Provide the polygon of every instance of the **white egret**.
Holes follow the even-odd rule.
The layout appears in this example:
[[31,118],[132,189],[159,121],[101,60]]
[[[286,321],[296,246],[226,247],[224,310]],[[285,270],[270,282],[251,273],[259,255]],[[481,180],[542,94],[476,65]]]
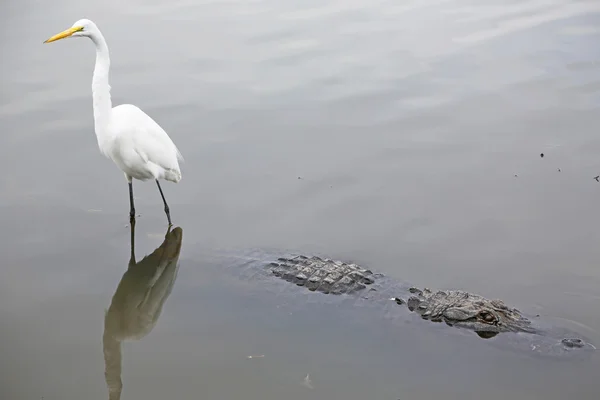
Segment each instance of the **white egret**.
[[93,110],[95,131],[99,148],[102,154],[113,161],[124,173],[129,186],[130,208],[130,219],[133,224],[135,219],[132,178],[142,181],[155,180],[162,198],[169,225],[172,225],[168,206],[158,179],[179,183],[182,176],[178,161],[184,159],[178,149],[165,131],[150,117],[135,105],[123,104],[112,108],[109,80],[110,58],[107,44],[100,30],[92,20],[82,19],[74,23],[72,27],[47,39],[44,44],[67,38],[89,37],[96,46],[96,61],[92,81]]

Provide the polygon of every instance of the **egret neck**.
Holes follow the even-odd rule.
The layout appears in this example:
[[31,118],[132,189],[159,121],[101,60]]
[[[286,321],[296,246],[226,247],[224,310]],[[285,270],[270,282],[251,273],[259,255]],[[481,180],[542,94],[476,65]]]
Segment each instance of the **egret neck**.
[[110,58],[107,44],[101,32],[98,29],[91,37],[92,40],[96,47],[96,60],[92,83],[93,107],[95,127],[95,131],[100,150],[106,155],[111,138],[112,139],[110,130],[108,129],[112,107],[109,80]]

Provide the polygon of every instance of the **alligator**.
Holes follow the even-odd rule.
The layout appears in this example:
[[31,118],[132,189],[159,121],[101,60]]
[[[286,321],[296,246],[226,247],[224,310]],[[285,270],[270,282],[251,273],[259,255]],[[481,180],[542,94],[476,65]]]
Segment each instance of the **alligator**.
[[509,307],[502,301],[488,298],[461,290],[443,290],[433,291],[427,288],[419,289],[356,264],[315,256],[292,254],[285,256],[272,256],[274,252],[258,250],[243,255],[236,251],[232,260],[224,264],[222,259],[218,264],[228,270],[237,270],[236,276],[244,281],[260,279],[282,280],[289,289],[291,283],[299,289],[330,296],[340,296],[354,299],[373,304],[377,307],[390,304],[401,306],[418,315],[421,319],[433,322],[442,322],[449,326],[476,333],[481,339],[491,339],[499,335],[517,335],[509,340],[513,344],[517,337],[524,342],[527,348],[538,354],[555,356],[571,353],[594,351],[596,347],[580,334],[557,327],[546,328],[533,317],[528,317],[516,308]]

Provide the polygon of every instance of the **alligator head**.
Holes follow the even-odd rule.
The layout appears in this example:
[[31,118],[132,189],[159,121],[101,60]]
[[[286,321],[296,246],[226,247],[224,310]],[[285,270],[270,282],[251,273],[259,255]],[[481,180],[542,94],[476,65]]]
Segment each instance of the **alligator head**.
[[412,287],[409,292],[415,294],[408,299],[407,304],[410,310],[420,314],[422,318],[436,322],[444,322],[449,325],[468,329],[473,331],[483,338],[491,338],[501,332],[523,332],[536,333],[528,319],[522,316],[518,310],[507,307],[501,300],[490,300],[478,295],[458,290],[433,292],[428,289],[420,290]]

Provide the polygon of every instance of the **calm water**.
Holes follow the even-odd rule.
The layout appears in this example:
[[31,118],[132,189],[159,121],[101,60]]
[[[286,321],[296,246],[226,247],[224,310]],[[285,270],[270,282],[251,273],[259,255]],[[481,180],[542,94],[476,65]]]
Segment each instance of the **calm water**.
[[[3,400],[108,399],[105,354],[110,364],[118,358],[103,338],[128,336],[105,322],[105,310],[127,313],[122,293],[134,295],[147,276],[123,278],[130,259],[127,186],[120,171],[99,154],[93,131],[90,85],[95,53],[89,40],[70,40],[42,46],[42,41],[82,17],[92,18],[104,32],[112,55],[111,83],[114,104],[130,102],[143,108],[167,130],[186,157],[181,184],[163,184],[175,224],[184,231],[178,271],[164,267],[164,291],[177,278],[154,329],[142,339],[123,342],[121,371],[111,369],[108,380],[122,378],[122,399],[367,400],[394,399],[598,399],[600,359],[552,362],[497,349],[472,336],[457,336],[426,323],[390,325],[383,315],[337,314],[334,307],[302,308],[308,297],[260,296],[260,289],[228,278],[207,256],[216,249],[265,247],[322,253],[338,259],[352,260],[421,287],[463,289],[493,297],[600,342],[600,185],[592,178],[600,173],[600,2],[595,0],[475,1],[271,0],[193,1],[13,1],[1,5],[0,178],[0,250],[1,386]],[[151,272],[157,264],[140,260],[161,245],[167,228],[159,195],[153,183],[136,183],[136,258]]]

